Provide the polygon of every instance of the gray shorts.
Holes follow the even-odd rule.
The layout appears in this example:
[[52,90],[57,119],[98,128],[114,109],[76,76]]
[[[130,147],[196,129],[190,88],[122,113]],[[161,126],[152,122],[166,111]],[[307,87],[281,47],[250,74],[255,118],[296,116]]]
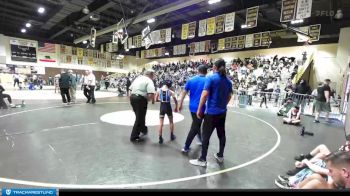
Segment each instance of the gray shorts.
[[331,110],[330,103],[318,101],[316,99],[315,104],[315,108],[316,112],[331,112]]

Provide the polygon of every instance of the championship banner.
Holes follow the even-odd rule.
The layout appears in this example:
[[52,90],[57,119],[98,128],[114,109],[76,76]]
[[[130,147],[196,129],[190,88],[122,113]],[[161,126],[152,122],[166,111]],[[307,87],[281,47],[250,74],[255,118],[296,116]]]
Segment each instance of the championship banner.
[[205,43],[205,52],[210,52],[211,46],[211,41],[210,40],[206,40]]
[[258,16],[259,6],[254,6],[256,7],[252,7],[247,9],[246,20],[246,24],[248,27],[249,28],[253,28],[257,26],[257,22]]
[[133,36],[132,39],[132,43],[133,41],[132,45],[133,47],[131,48],[136,48],[138,39],[137,40],[137,36]]
[[190,48],[190,53],[189,51],[190,55],[193,54],[194,54],[195,50],[195,44],[193,41],[192,44],[191,42],[189,46]]
[[157,31],[153,31],[151,34],[152,40],[154,44],[159,44],[160,40],[160,30],[155,30]]
[[220,51],[225,49],[225,38],[221,38],[223,39],[219,39],[218,42],[218,48],[216,48]]
[[182,31],[181,38],[182,40],[186,40],[188,38],[189,28],[189,23],[185,24],[182,24]]
[[60,45],[60,52],[61,56],[63,53],[64,55],[66,51],[65,46],[66,45]]
[[187,50],[186,44],[181,44],[183,45],[180,45],[181,50],[181,54],[184,54],[182,55],[186,54],[186,50]]
[[280,22],[287,22],[293,20],[296,12],[296,8],[297,0],[282,0],[282,4],[281,13]]
[[215,17],[211,17],[213,18],[208,18],[207,21],[207,33],[205,34],[210,35],[214,35],[215,33],[215,26],[216,24]]
[[231,37],[231,48],[233,49],[237,49],[238,48],[237,44],[238,46],[238,40],[236,36],[235,37]]
[[200,49],[200,42],[195,42],[195,53],[199,53]]
[[[106,58],[107,60],[111,60],[111,53],[107,52],[106,54]],[[111,42],[111,44],[112,44],[112,43]]]
[[82,48],[77,48],[77,54],[78,58],[83,58],[84,55],[82,54],[84,53]]
[[199,23],[198,33],[198,37],[202,37],[206,35],[207,27],[207,21],[205,18],[204,20],[200,20]]
[[173,53],[174,57],[176,55],[178,55],[177,52],[177,50],[178,46],[176,45],[174,46],[173,47]]
[[198,51],[202,53],[205,52],[205,41],[198,42],[200,43],[199,49],[200,50]]
[[71,46],[67,46],[65,47],[66,51],[65,53],[69,55],[72,55],[72,47]]
[[237,42],[237,49],[243,49],[245,45],[245,36],[243,35],[241,36],[237,36],[238,41]]
[[[298,38],[297,42],[305,42],[309,41],[309,38],[307,36],[303,36],[299,34],[298,33],[296,34],[301,36],[298,36]],[[304,26],[306,27],[298,27],[297,29],[301,32],[306,33],[304,34],[309,34],[309,26]]]
[[261,45],[261,33],[255,33],[254,36],[254,41],[253,46],[256,47],[260,47]]
[[298,0],[297,6],[296,17],[294,18],[298,19],[302,19],[311,17],[312,5],[312,1],[314,0]]
[[167,43],[171,42],[171,28],[167,28],[166,31],[166,37],[165,42]]
[[148,25],[144,30],[143,28],[142,35],[142,39],[143,39],[145,44],[145,48],[148,49],[153,43],[150,33],[150,28]]
[[[88,49],[88,57],[93,57],[93,50],[92,49]],[[106,46],[106,49],[108,52],[107,47],[108,43]]]
[[77,49],[78,48],[74,47],[72,49],[72,55],[77,55]]
[[226,37],[225,40],[225,48],[226,50],[231,49],[231,43],[232,45],[231,41],[231,37]]
[[161,57],[164,56],[163,51],[163,50],[164,49],[160,48],[155,49],[159,52],[157,52],[157,57]]
[[248,48],[253,47],[254,39],[254,34],[248,34],[247,36],[246,34],[245,41],[245,48]]
[[261,46],[269,46],[270,44],[271,39],[270,36],[270,32],[262,32],[261,35]]
[[216,16],[216,34],[218,34],[223,33],[225,29],[224,30],[225,20],[225,15],[218,15],[220,16]]
[[160,32],[160,41],[161,43],[165,43],[166,41],[166,29],[161,29]]
[[233,13],[229,13],[225,15],[225,32],[230,32],[234,30],[235,14],[235,12],[231,12]]
[[319,41],[321,29],[321,24],[316,24],[318,25],[310,25],[309,34],[311,38],[310,40],[314,42],[315,41]]
[[189,23],[188,35],[188,39],[191,39],[195,37],[196,31],[196,21]]
[[141,53],[141,59],[144,59],[145,57],[145,50],[142,50]]
[[[138,35],[137,38],[138,42],[137,40],[137,46],[135,47],[140,48],[142,47],[142,35]],[[118,48],[118,45],[117,46]]]
[[128,40],[128,49],[134,48],[132,47],[133,45],[133,41],[132,37],[129,37]]

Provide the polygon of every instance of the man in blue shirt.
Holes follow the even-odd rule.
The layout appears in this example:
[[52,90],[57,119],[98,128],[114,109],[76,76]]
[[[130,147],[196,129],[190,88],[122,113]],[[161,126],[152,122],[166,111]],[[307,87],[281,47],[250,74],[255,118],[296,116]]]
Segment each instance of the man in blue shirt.
[[[202,92],[206,81],[207,68],[208,67],[204,65],[200,65],[197,69],[198,69],[198,75],[193,77],[186,83],[185,88],[180,99],[179,109],[180,113],[183,107],[183,103],[185,96],[189,93],[190,93],[189,98],[190,96],[190,104],[189,106],[192,118],[192,122],[190,131],[188,134],[185,144],[184,149],[183,147],[182,152],[186,153],[190,151],[190,146],[195,136],[197,135],[200,142],[198,144],[202,145],[201,144],[201,130],[200,130],[202,123],[202,118],[197,118],[197,115],[196,115]],[[203,106],[202,111],[204,114],[205,108]]]
[[[190,160],[190,163],[194,165],[199,166],[205,167],[207,164],[206,160],[210,137],[216,127],[218,138],[219,138],[220,148],[219,153],[215,153],[214,156],[219,163],[222,163],[224,159],[223,158],[224,149],[226,141],[225,130],[225,122],[226,118],[227,106],[232,96],[232,84],[226,75],[226,62],[222,59],[220,59],[215,62],[213,69],[214,73],[207,77],[201,97],[197,112],[197,117],[200,118],[204,118],[202,136],[202,151],[201,155],[199,159]],[[202,109],[205,103],[207,103],[206,107],[205,116]]]

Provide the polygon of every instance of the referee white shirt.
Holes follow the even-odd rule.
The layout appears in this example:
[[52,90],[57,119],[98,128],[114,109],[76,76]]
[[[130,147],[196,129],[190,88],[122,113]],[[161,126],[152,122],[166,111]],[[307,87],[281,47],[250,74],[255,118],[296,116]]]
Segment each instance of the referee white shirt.
[[95,86],[96,84],[96,79],[94,74],[92,73],[90,73],[87,77],[87,85],[91,86]]
[[146,98],[147,98],[147,94],[153,94],[155,93],[155,89],[153,81],[148,77],[146,76],[138,76],[133,82],[130,87],[131,93],[131,94],[140,95]]

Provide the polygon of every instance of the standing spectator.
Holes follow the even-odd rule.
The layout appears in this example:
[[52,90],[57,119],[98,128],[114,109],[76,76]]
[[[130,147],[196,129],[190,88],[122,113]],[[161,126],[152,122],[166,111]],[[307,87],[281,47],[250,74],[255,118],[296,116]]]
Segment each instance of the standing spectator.
[[128,76],[126,79],[126,91],[128,97],[129,95],[129,94],[131,82]]
[[59,85],[61,93],[62,98],[62,102],[65,104],[70,105],[71,97],[70,99],[69,89],[71,85],[71,78],[69,74],[68,74],[66,70],[62,70],[59,80]]
[[48,77],[48,85],[51,86],[53,85],[53,79],[51,75]]
[[56,92],[60,93],[59,86],[59,82],[60,74],[57,74],[54,79],[55,90],[55,94]]
[[219,59],[219,60],[215,62],[213,69],[214,73],[207,78],[201,97],[197,112],[197,118],[203,118],[202,108],[207,101],[207,105],[206,112],[204,117],[202,137],[203,139],[202,147],[202,151],[201,155],[199,159],[191,160],[190,161],[191,164],[205,167],[207,163],[206,160],[210,137],[216,127],[218,137],[220,142],[220,146],[219,153],[215,153],[214,156],[220,164],[225,160],[223,155],[226,141],[225,130],[225,122],[226,118],[227,106],[232,96],[232,84],[226,76],[226,63],[223,59]]
[[145,124],[145,120],[147,109],[148,101],[152,101],[152,104],[154,104],[154,98],[155,88],[152,80],[154,77],[154,72],[153,70],[149,70],[145,72],[145,76],[140,76],[134,80],[130,87],[131,91],[130,102],[136,117],[135,121],[130,138],[131,143],[132,142],[136,142],[141,141],[140,134],[142,131],[143,135],[147,135],[148,131],[146,126]]
[[95,75],[91,72],[93,71],[87,70],[87,87],[86,87],[88,91],[89,97],[87,103],[90,103],[90,100],[92,104],[95,104],[96,100],[94,94],[96,84],[96,80]]
[[[197,113],[200,100],[203,89],[206,81],[207,67],[204,65],[200,65],[198,68],[198,75],[192,78],[186,83],[185,88],[180,99],[179,110],[181,113],[183,106],[183,102],[185,97],[189,92],[190,98],[190,102],[189,107],[191,114],[192,118],[192,122],[191,127],[186,140],[185,145],[182,151],[186,153],[189,152],[191,144],[196,134],[200,145],[201,143],[202,145],[201,134],[201,127],[203,119],[202,118],[198,118],[196,114]],[[205,109],[205,105],[202,108],[202,113],[204,113]]]
[[110,84],[110,78],[111,77],[107,76],[104,78],[105,86],[105,90],[108,90],[108,88]]
[[82,84],[81,88],[83,91],[84,95],[87,99],[87,102],[85,103],[90,103],[91,98],[90,97],[88,88],[87,83],[88,85],[88,75],[89,71],[85,71],[85,75],[82,76],[81,80],[81,84]]
[[315,113],[315,118],[314,122],[317,123],[319,123],[319,116],[321,112],[326,112],[326,121],[329,122],[329,112],[331,112],[330,103],[330,89],[329,85],[331,81],[328,79],[327,78],[324,82],[323,86],[317,88],[317,95],[315,105],[316,115]]
[[77,79],[74,73],[73,74],[73,70],[69,70],[68,72],[71,78],[71,85],[69,89],[69,92],[71,96],[71,101],[73,104],[76,103],[76,91],[77,83]]
[[20,75],[17,73],[13,75],[14,83],[14,88],[16,85],[17,84],[19,88],[19,83]]

